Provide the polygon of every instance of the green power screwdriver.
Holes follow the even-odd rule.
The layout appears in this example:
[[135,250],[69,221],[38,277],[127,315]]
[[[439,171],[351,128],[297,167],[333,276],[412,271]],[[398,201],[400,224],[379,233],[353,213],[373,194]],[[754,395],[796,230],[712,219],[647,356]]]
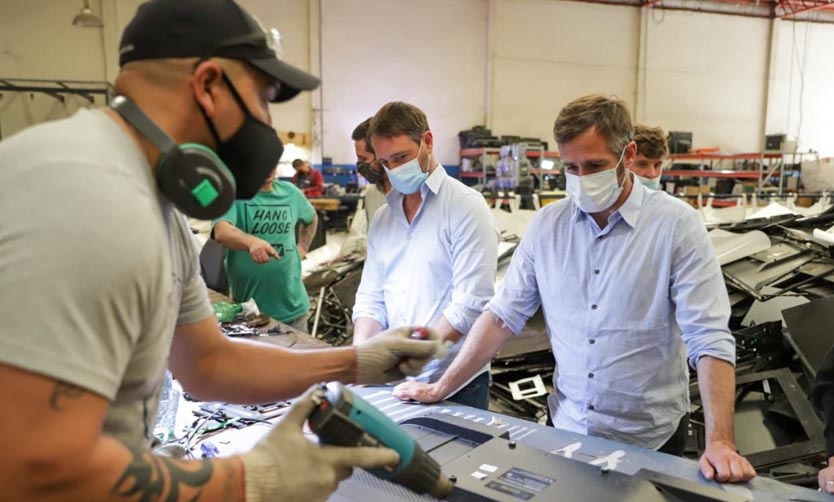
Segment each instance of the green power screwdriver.
[[314,397],[317,401],[317,406],[308,418],[309,427],[319,438],[322,443],[341,446],[383,446],[397,451],[401,460],[393,470],[377,469],[368,470],[375,476],[401,485],[419,494],[428,494],[437,498],[446,498],[452,491],[453,485],[447,477],[442,474],[439,464],[423,450],[415,440],[403,429],[378,409],[337,382],[323,384]]

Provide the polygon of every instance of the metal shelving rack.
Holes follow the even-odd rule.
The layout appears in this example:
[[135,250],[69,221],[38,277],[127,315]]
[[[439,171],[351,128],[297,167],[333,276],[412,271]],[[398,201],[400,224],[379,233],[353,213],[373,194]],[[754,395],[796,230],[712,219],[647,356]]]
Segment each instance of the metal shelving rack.
[[[27,94],[46,94],[64,103],[66,96],[79,96],[93,104],[96,96],[103,96],[106,103],[114,96],[114,88],[109,82],[100,81],[60,80],[0,78],[0,99],[5,92]],[[2,138],[2,132],[0,128],[0,138]]]
[[[481,162],[481,171],[460,171],[460,178],[471,178],[480,180],[481,183],[485,183],[487,178],[494,175],[486,173],[486,168],[488,156],[493,155],[497,157],[500,153],[500,148],[473,148],[460,150],[459,154],[461,158],[470,158],[479,157]],[[528,150],[526,154],[527,158],[544,158],[559,161],[560,157],[559,152],[547,151],[541,150]],[[538,177],[552,174],[557,175],[562,173],[560,168],[548,169],[534,168],[530,170],[530,174]],[[541,182],[541,178],[537,181]]]
[[[757,191],[761,192],[770,178],[778,174],[779,180],[778,189],[779,195],[782,195],[782,181],[784,165],[782,152],[765,152],[730,154],[716,153],[699,153],[671,154],[668,158],[672,161],[696,161],[703,166],[709,165],[709,169],[698,169],[694,170],[678,169],[667,170],[663,172],[663,176],[710,178],[749,179],[757,180]],[[735,163],[739,161],[755,161],[759,164],[757,170],[735,170]],[[726,162],[732,163],[731,169],[723,169]]]

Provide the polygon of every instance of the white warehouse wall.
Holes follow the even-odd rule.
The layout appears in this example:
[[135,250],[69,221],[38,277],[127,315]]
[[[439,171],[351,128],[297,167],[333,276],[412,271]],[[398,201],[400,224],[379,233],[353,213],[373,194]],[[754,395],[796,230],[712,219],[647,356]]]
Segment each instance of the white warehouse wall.
[[834,82],[834,70],[828,49],[834,45],[834,25],[785,21],[776,22],[775,29],[773,60],[775,69],[771,73],[771,88],[766,127],[767,133],[786,133],[789,139],[796,140],[799,151],[817,150],[821,156],[834,156]]
[[355,156],[350,135],[354,127],[389,101],[405,101],[420,107],[426,114],[435,138],[435,155],[441,163],[458,165],[458,131],[483,123],[486,86],[487,1],[483,0],[349,0],[321,0],[321,58],[323,82],[322,95],[322,155],[332,157],[335,163],[354,163]]
[[494,0],[494,9],[490,16],[490,52],[491,62],[490,125],[494,134],[517,134],[548,140],[550,150],[556,149],[552,131],[555,118],[562,107],[570,101],[583,95],[594,93],[619,96],[633,107],[636,96],[637,61],[639,40],[639,8],[546,0]]
[[647,125],[656,125],[668,130],[692,131],[694,147],[716,147],[729,152],[755,152],[763,147],[762,127],[766,89],[770,20],[713,14],[651,10],[646,25],[645,89],[641,89],[643,120]]

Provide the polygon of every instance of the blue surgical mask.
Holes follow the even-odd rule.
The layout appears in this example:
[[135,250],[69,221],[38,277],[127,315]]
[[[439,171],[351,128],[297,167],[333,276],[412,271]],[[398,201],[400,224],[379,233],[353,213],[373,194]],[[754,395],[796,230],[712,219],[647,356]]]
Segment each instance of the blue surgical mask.
[[635,175],[642,185],[652,190],[659,190],[661,187],[661,183],[660,181],[662,176],[658,176],[653,178],[649,178],[638,175],[635,172]]
[[422,148],[422,141],[417,156],[412,160],[392,169],[383,166],[393,189],[405,195],[412,194],[420,190],[421,187],[428,177],[428,173],[423,171],[418,159]]

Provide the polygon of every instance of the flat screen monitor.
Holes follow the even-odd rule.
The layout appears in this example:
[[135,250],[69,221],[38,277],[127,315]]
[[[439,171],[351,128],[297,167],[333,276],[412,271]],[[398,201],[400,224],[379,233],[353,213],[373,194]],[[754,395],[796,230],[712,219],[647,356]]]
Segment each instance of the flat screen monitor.
[[808,303],[789,308],[782,311],[782,315],[788,329],[789,341],[810,373],[815,376],[826,355],[834,346],[834,337],[831,332],[834,327],[834,296],[814,300]]
[[668,133],[667,140],[670,153],[675,154],[679,154],[688,153],[692,147],[692,132],[685,132],[673,131]]

